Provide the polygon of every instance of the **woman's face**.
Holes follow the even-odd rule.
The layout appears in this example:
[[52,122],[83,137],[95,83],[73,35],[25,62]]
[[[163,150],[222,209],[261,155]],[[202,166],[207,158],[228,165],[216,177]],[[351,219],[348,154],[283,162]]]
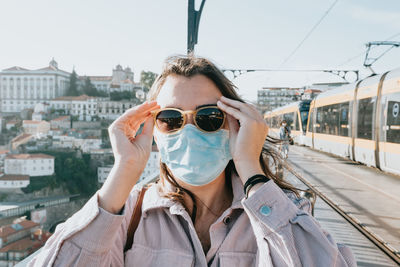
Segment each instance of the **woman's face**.
[[[222,95],[216,85],[209,79],[206,76],[198,74],[189,78],[179,75],[169,75],[161,89],[156,99],[161,108],[177,108],[183,110],[195,110],[200,106],[210,104],[216,105],[217,102]],[[193,117],[188,115],[187,122],[193,124]],[[226,124],[224,128],[228,128]]]

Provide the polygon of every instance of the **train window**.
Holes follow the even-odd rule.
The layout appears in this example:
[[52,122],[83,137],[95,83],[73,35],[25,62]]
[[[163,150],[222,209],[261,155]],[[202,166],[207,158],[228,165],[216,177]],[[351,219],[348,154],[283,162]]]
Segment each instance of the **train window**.
[[347,103],[341,103],[340,106],[340,114],[339,131],[339,135],[342,136],[349,136],[349,102],[345,102]]
[[339,123],[339,105],[337,104],[333,105],[324,106],[323,109],[323,130],[325,134],[338,135],[339,133],[338,129]]
[[316,111],[316,122],[314,128],[315,126],[315,131],[316,133],[320,133],[324,132],[322,130],[322,122],[323,120],[322,115],[323,115],[322,111],[322,107],[320,107],[315,109]]
[[290,113],[287,113],[283,114],[283,120],[286,120],[288,126],[292,128],[293,121],[294,117],[294,112]]
[[[387,132],[386,141],[389,142],[396,143],[400,143],[400,95],[399,93],[395,94],[397,99],[397,101],[388,101],[387,123],[387,128],[386,126]],[[393,96],[389,98],[393,99]]]
[[373,115],[375,103],[375,96],[374,98],[370,98],[362,99],[358,101],[358,116],[357,121],[358,119],[357,128],[357,138],[369,139],[372,140],[373,126]]
[[299,124],[298,113],[296,112],[294,112],[295,126],[295,130],[298,131],[300,130]]
[[[308,132],[313,132],[313,110],[315,109],[311,109],[310,112],[309,116],[310,118],[308,124],[309,122],[308,127]],[[303,125],[303,127],[307,127],[305,126],[304,125],[306,125],[307,124],[303,124]]]

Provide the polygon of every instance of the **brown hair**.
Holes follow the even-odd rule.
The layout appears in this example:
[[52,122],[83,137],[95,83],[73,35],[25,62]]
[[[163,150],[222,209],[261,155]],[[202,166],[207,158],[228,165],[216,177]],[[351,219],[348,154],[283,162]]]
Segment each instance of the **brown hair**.
[[[169,75],[180,75],[186,77],[191,77],[198,74],[203,75],[213,81],[223,95],[228,98],[244,102],[239,96],[236,91],[236,87],[212,62],[207,59],[191,55],[183,56],[169,56],[165,61],[162,72],[156,79],[150,90],[148,97],[149,100],[155,100]],[[272,158],[273,162],[272,166],[278,166],[281,160],[279,155],[271,145],[281,142],[277,139],[267,136],[266,140],[259,158],[261,166],[266,176],[273,180],[280,188],[289,190],[298,195],[297,189],[287,182],[286,182],[275,172],[271,171],[269,163]],[[171,199],[179,201],[186,207],[183,196],[185,192],[191,197],[193,204],[192,220],[195,221],[196,211],[196,202],[193,193],[179,185],[174,178],[168,169],[165,163],[160,162],[160,175],[161,189],[163,194]],[[231,160],[225,169],[226,177],[231,177],[231,173],[237,173],[233,160]],[[177,188],[176,192],[168,192],[165,189],[165,184],[166,180]],[[227,179],[227,184],[231,184],[229,179]]]

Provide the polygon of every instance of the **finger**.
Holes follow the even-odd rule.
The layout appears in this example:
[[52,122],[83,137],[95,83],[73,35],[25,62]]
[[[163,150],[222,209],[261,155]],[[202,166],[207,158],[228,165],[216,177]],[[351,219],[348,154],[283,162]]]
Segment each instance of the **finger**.
[[217,104],[218,107],[222,110],[228,114],[232,116],[238,120],[244,120],[246,118],[244,114],[239,110],[228,105],[220,101],[218,101]]
[[236,108],[240,110],[246,108],[246,103],[245,103],[235,100],[227,98],[228,97],[221,96],[220,101],[221,101],[226,104],[228,104],[228,105]]
[[233,132],[238,132],[240,127],[238,122],[237,119],[236,119],[230,115],[227,115],[228,126],[230,131]]
[[141,123],[143,123],[147,116],[148,116],[152,113],[150,112],[159,108],[158,104],[155,106],[151,106],[146,109],[145,109],[140,112],[133,110],[135,108],[125,111],[130,113],[125,113],[122,115],[110,125],[110,129],[115,127],[121,129],[125,129],[126,126],[127,128],[127,123],[131,129],[139,127]]
[[148,116],[145,121],[144,124],[141,134],[139,134],[136,138],[137,142],[138,142],[144,145],[147,145],[152,142],[153,137],[153,133],[154,123],[152,116]]
[[153,104],[143,105],[137,106],[129,109],[124,112],[119,119],[116,120],[121,121],[123,121],[131,118],[132,116],[143,115],[147,116],[148,114],[149,113],[154,110],[159,109],[160,107],[155,101]]

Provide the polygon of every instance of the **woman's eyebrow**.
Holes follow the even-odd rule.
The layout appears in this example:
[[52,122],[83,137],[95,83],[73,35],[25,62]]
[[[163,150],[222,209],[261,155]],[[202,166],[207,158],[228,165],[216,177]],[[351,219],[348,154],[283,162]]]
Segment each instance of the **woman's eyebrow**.
[[211,103],[213,104],[205,104],[197,106],[196,105],[196,109],[203,108],[201,107],[213,106],[217,106],[217,104],[215,103]]
[[[196,106],[197,107],[194,109],[198,109],[204,107],[213,106],[217,106],[217,104],[215,103],[211,103],[209,104],[204,104]],[[173,108],[178,109],[183,111],[183,109],[181,107],[172,105],[168,105],[164,107],[167,108]]]

